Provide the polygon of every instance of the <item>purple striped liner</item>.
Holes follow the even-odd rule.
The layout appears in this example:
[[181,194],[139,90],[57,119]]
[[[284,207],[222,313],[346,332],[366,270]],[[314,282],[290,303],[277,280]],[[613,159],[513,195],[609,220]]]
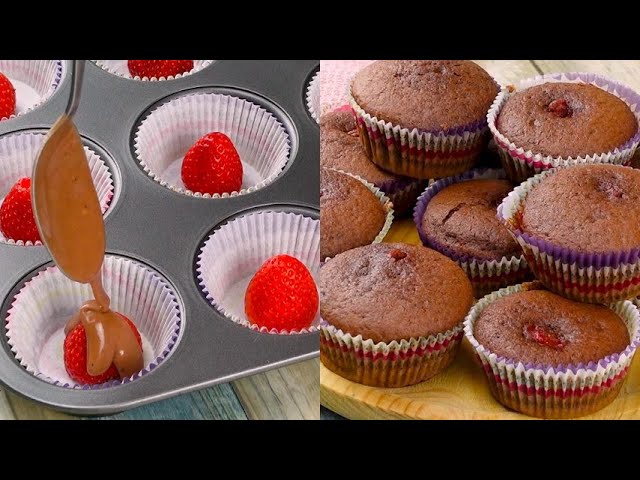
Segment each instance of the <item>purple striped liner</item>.
[[[497,355],[481,345],[474,335],[474,325],[481,313],[488,305],[502,297],[524,291],[540,288],[536,281],[508,287],[492,293],[479,300],[471,309],[464,322],[464,333],[474,350],[492,387],[498,389],[498,401],[508,400],[508,407],[515,409],[520,405],[536,405],[549,407],[548,401],[559,402],[551,408],[567,408],[561,404],[562,400],[556,400],[554,396],[549,396],[550,390],[563,392],[572,391],[579,392],[588,387],[597,387],[614,378],[630,366],[640,342],[640,313],[631,301],[625,301],[609,305],[609,308],[622,318],[628,330],[630,341],[629,345],[621,352],[585,363],[552,365],[525,363],[517,360]],[[507,389],[508,384],[515,385],[526,392],[519,391],[515,399],[512,392]],[[500,378],[501,384],[496,383],[496,378]]]
[[[415,206],[413,218],[420,238],[424,246],[429,247],[447,256],[457,262],[473,282],[475,287],[482,286],[483,279],[488,281],[487,277],[496,277],[517,272],[521,273],[514,281],[520,281],[529,271],[524,255],[507,257],[497,260],[485,260],[461,254],[431,238],[422,226],[422,220],[430,201],[442,190],[456,183],[478,179],[505,179],[506,175],[503,170],[497,169],[484,168],[472,170],[456,176],[446,178],[436,181],[423,192]],[[506,276],[501,286],[508,286],[510,279]],[[494,289],[495,280],[486,286]]]
[[[503,87],[493,104],[487,115],[487,123],[497,145],[501,160],[509,177],[514,181],[523,181],[527,178],[550,168],[580,164],[601,163],[628,164],[631,160],[640,142],[640,129],[629,141],[612,151],[604,153],[595,153],[585,157],[569,158],[547,156],[519,147],[498,131],[496,124],[497,119],[502,108],[513,93],[507,87]],[[640,95],[628,86],[596,74],[586,73],[555,73],[538,76],[521,81],[515,89],[519,91],[537,85],[554,82],[588,83],[596,86],[618,97],[627,104],[640,124]]]
[[[512,233],[521,246],[536,277],[548,288],[564,296],[582,301],[604,303],[609,303],[621,300],[620,295],[615,293],[613,285],[623,280],[640,282],[640,247],[626,251],[618,251],[597,253],[593,252],[581,252],[549,242],[526,233],[515,227],[515,217],[522,208],[529,192],[548,176],[563,168],[573,168],[570,166],[563,166],[545,171],[530,178],[514,189],[503,201],[497,210],[498,217]],[[561,285],[546,281],[541,272],[570,283],[583,285],[587,280],[590,285],[599,285],[610,288],[608,292],[581,295],[569,290],[564,290]],[[640,291],[640,284],[629,291],[625,298],[636,296]],[[631,168],[619,165],[614,168]]]
[[[488,128],[486,118],[479,119],[469,124],[442,130],[429,130],[397,125],[368,114],[357,102],[353,96],[349,87],[348,100],[356,115],[359,132],[367,153],[374,163],[387,170],[399,174],[423,179],[436,178],[461,173],[472,167],[477,157],[472,152],[481,148],[487,137]],[[436,154],[435,158],[425,159],[424,154]]]

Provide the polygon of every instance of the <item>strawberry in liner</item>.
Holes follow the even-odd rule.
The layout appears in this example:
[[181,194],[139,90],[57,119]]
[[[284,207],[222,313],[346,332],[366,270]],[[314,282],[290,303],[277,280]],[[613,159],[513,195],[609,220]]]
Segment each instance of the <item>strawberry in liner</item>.
[[194,64],[193,60],[128,60],[127,65],[132,76],[143,78],[166,78],[189,72],[194,68]]
[[11,240],[36,243],[41,240],[35,221],[31,200],[31,179],[26,177],[19,180],[12,188],[0,207],[0,229],[5,236]]
[[15,89],[9,79],[0,72],[0,119],[5,119],[10,117],[15,114],[16,102],[16,96]]

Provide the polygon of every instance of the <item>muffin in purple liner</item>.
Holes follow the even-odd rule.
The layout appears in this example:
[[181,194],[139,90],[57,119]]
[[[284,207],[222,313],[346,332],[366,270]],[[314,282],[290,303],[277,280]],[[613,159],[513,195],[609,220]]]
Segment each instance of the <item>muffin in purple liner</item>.
[[423,244],[440,252],[457,262],[461,266],[472,282],[477,298],[505,286],[515,284],[527,279],[531,276],[520,247],[509,231],[496,216],[496,208],[513,187],[502,170],[492,169],[477,169],[454,177],[450,177],[437,181],[424,191],[415,208],[414,219],[420,238]]
[[505,288],[484,297],[471,310],[464,323],[465,335],[474,349],[485,373],[492,393],[497,400],[508,408],[530,415],[543,418],[572,418],[587,415],[605,407],[615,399],[623,385],[640,340],[640,314],[633,304],[627,301],[608,306],[592,305],[569,300],[547,291],[537,281]]
[[640,118],[640,96],[629,87],[595,74],[579,73],[560,73],[545,75],[522,81],[517,87],[502,89],[487,115],[488,124],[498,148],[502,163],[510,179],[520,182],[533,175],[554,167],[591,163],[629,164],[640,141],[640,132],[638,125]]
[[461,173],[472,167],[488,140],[486,120],[486,114],[499,90],[498,85],[485,70],[471,61],[446,60],[390,60],[374,62],[356,74],[351,84],[349,101],[356,114],[360,136],[368,156],[380,167],[397,174],[421,179],[440,178]]
[[419,194],[427,186],[427,181],[413,179],[388,172],[380,168],[368,158],[359,138],[356,121],[353,111],[348,105],[332,112],[321,115],[320,122],[321,135],[320,140],[320,163],[322,167],[334,168],[354,174],[372,183],[383,191],[393,203],[396,214],[409,213],[415,204]]
[[575,300],[594,303],[609,303],[632,298],[640,294],[640,231],[632,224],[640,215],[640,171],[620,165],[600,164],[589,164],[553,169],[532,177],[512,191],[499,207],[498,214],[521,246],[528,264],[537,279],[554,292]]

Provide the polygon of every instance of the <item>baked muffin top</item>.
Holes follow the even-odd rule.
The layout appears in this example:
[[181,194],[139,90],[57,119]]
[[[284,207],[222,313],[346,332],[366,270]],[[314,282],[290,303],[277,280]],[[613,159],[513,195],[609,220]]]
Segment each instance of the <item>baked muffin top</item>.
[[597,361],[609,355],[622,352],[631,343],[628,330],[622,319],[613,311],[605,306],[575,302],[545,290],[535,289],[516,293],[502,297],[491,303],[481,312],[476,320],[473,333],[478,342],[485,348],[499,356],[525,363],[553,366],[593,362]]
[[438,252],[424,247],[400,243],[380,243],[353,249],[336,256],[321,267],[320,283],[321,314],[323,319],[338,328],[355,336],[361,334],[363,338],[386,342],[432,335],[445,332],[462,322],[473,302],[473,290],[470,282],[461,268],[451,260]]
[[640,247],[640,230],[637,226],[637,220],[640,216],[640,171],[619,165],[593,164],[560,169],[546,177],[529,192],[523,203],[519,228],[524,232],[559,246],[587,253],[602,253],[616,251],[626,251]]
[[591,84],[550,82],[518,91],[507,99],[496,120],[496,128],[511,142],[527,151],[555,157],[574,157],[606,153],[612,151],[628,142],[638,132],[638,122],[632,111],[623,100]]
[[367,113],[378,118],[405,128],[416,128],[429,131],[438,131],[467,126],[476,122],[484,122],[488,111],[499,90],[497,84],[487,72],[471,61],[457,60],[383,60],[372,63],[356,74],[351,85],[351,93],[358,105]]
[[441,246],[451,249],[455,254],[485,260],[499,260],[504,257],[521,256],[521,249],[508,230],[497,217],[497,207],[513,188],[509,180],[497,179],[474,179],[453,184],[440,191],[429,201],[422,220],[422,228],[430,240]]
[[320,163],[322,167],[333,168],[352,173],[363,178],[377,186],[382,186],[385,182],[396,181],[401,179],[410,180],[405,177],[399,176],[383,170],[374,164],[367,156],[359,138],[355,118],[351,111],[339,110],[322,115],[320,119]]
[[346,250],[371,243],[383,228],[386,218],[386,211],[374,193],[358,180],[348,175],[332,170],[321,168],[320,183],[320,203],[321,233],[320,247],[322,260],[336,255]]

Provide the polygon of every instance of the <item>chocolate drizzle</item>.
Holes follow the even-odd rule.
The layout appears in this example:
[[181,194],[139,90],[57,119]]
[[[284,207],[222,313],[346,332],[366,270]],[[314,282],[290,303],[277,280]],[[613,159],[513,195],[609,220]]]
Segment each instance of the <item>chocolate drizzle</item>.
[[129,377],[143,368],[142,350],[134,333],[123,316],[110,310],[110,300],[102,285],[101,273],[105,249],[105,237],[103,216],[82,143],[76,127],[68,116],[63,115],[53,126],[39,155],[34,172],[32,198],[41,237],[61,271],[73,281],[91,284],[95,300],[87,301],[65,326],[65,335],[81,322],[85,330],[87,341],[87,370],[90,375],[101,375],[114,363],[121,378]]

